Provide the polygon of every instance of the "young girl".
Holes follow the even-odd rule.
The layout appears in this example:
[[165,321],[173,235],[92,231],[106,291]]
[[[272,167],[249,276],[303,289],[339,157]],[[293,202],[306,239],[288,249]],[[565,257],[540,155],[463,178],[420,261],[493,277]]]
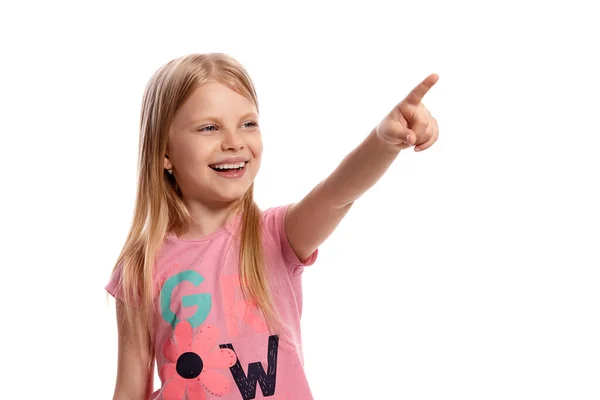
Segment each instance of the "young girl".
[[[304,267],[314,264],[318,254],[318,248],[335,229],[355,201],[379,179],[402,150],[414,146],[416,151],[427,149],[438,139],[438,124],[422,104],[421,99],[439,78],[434,73],[425,79],[372,130],[364,141],[344,159],[336,170],[297,203],[260,210],[253,199],[253,183],[261,164],[262,144],[258,118],[258,103],[253,83],[242,65],[223,53],[190,55],[170,61],[153,74],[144,93],[141,117],[138,189],[133,223],[106,290],[117,299],[118,347],[118,368],[114,399],[202,400],[207,399],[313,399],[303,368],[300,328],[302,305],[301,275]],[[156,360],[162,387],[153,393],[154,360]]]

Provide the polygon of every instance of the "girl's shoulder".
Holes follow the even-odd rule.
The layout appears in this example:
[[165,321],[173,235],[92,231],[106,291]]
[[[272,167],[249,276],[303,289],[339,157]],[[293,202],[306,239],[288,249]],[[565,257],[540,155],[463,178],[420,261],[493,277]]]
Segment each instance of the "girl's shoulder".
[[318,256],[318,248],[304,261],[300,260],[292,248],[286,234],[285,219],[286,212],[293,203],[268,208],[262,214],[262,224],[266,240],[270,242],[270,247],[265,246],[265,250],[268,252],[270,251],[276,254],[290,271],[295,275],[300,274],[305,266],[309,266],[315,263]]

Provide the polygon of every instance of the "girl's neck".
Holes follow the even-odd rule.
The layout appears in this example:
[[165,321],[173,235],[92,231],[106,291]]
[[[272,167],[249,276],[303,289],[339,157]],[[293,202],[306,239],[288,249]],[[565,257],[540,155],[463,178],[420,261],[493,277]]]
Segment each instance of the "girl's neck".
[[241,203],[232,203],[232,204],[222,208],[208,208],[202,205],[190,205],[189,207],[192,215],[192,219],[184,232],[180,232],[177,236],[179,239],[188,240],[196,240],[211,235],[220,229],[235,215],[243,209]]

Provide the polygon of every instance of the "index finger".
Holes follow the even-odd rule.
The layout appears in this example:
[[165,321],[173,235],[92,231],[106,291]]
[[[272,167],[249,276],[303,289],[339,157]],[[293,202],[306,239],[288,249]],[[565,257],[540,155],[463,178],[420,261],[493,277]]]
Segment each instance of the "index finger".
[[417,106],[419,105],[424,97],[434,84],[438,81],[439,77],[436,73],[430,75],[426,78],[413,89],[407,96],[404,101],[409,104]]

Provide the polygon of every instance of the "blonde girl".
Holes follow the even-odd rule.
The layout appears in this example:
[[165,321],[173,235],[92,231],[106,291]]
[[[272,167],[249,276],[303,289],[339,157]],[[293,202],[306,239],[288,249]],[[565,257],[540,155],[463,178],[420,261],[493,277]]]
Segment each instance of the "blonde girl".
[[[300,328],[302,309],[302,271],[317,260],[319,247],[334,230],[358,198],[377,182],[401,151],[414,146],[416,152],[429,148],[438,138],[438,124],[420,101],[439,78],[433,73],[412,90],[327,177],[298,202],[261,210],[253,200],[254,181],[260,168],[262,151],[258,101],[253,83],[242,65],[230,56],[220,53],[188,55],[172,60],[157,70],[148,83],[143,97],[139,147],[139,176],[133,222],[106,289],[115,298],[119,339],[117,377],[113,399],[203,400],[208,399],[288,399],[309,400],[313,398],[304,372]],[[154,364],[160,375],[160,388],[154,391]]]

